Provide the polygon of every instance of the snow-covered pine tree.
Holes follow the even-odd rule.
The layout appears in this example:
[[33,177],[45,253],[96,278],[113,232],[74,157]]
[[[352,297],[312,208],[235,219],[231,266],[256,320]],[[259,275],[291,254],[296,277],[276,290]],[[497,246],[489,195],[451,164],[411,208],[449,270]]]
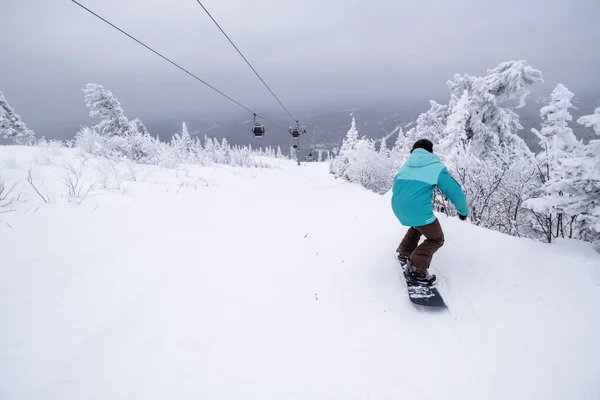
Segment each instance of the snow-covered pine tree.
[[532,127],[532,131],[540,140],[540,144],[543,150],[537,157],[540,169],[540,175],[543,182],[550,180],[559,172],[558,169],[557,160],[572,152],[574,148],[580,145],[568,124],[572,117],[568,110],[572,107],[571,99],[575,95],[567,89],[564,85],[558,84],[551,94],[551,100],[549,104],[541,108],[540,113],[542,121],[542,127],[541,132]]
[[135,128],[135,131],[141,135],[142,136],[150,136],[150,134],[148,130],[141,120],[139,118],[135,118],[130,122],[130,126]]
[[110,90],[105,89],[102,85],[90,83],[88,83],[83,90],[85,97],[86,106],[89,110],[90,117],[100,117],[101,121],[96,125],[92,129],[105,136],[125,136],[129,127],[129,123],[125,115],[120,103]]
[[387,158],[389,158],[391,153],[387,146],[387,140],[386,136],[383,136],[380,142],[379,153],[382,157]]
[[577,216],[565,214],[564,199],[559,198],[570,195],[562,190],[556,190],[558,182],[565,179],[564,163],[569,157],[574,157],[577,149],[581,144],[576,138],[568,124],[572,119],[569,109],[572,105],[571,100],[574,95],[562,84],[558,84],[551,94],[551,99],[549,104],[541,108],[540,113],[542,121],[542,131],[532,128],[532,132],[540,139],[540,144],[543,150],[536,156],[538,176],[540,186],[532,193],[531,198],[524,203],[524,207],[529,209],[533,212],[534,230],[542,235],[547,242],[552,242],[553,238],[559,237],[571,237],[572,231],[572,224]]
[[467,138],[473,142],[473,149],[478,157],[484,157],[492,156],[500,145],[507,144],[509,148],[515,148],[528,149],[525,143],[517,134],[518,130],[522,129],[518,115],[513,111],[500,105],[506,101],[519,97],[521,93],[534,84],[543,82],[541,71],[532,68],[523,61],[510,61],[499,64],[496,68],[489,69],[485,77],[474,77],[466,75],[455,75],[453,81],[448,82],[451,93],[455,95],[455,99],[460,99],[466,89],[470,95],[468,101],[470,113],[466,126]]
[[[406,140],[414,142],[420,139],[427,139],[435,143],[439,141],[443,134],[448,114],[448,105],[442,105],[434,101],[429,101],[430,109],[424,113],[420,114],[417,120],[415,127],[409,130],[406,135]],[[409,146],[413,146],[411,142]]]
[[[376,155],[375,144],[372,140],[361,139],[357,139],[351,152],[346,152],[345,157],[347,157],[347,165],[344,172],[344,178],[348,180],[369,188],[369,184],[371,173],[368,169],[374,153]],[[337,159],[342,159],[342,151],[340,151],[340,157]]]
[[15,144],[24,145],[31,145],[35,144],[35,132],[29,129],[18,114],[15,113],[13,109],[5,98],[3,93],[0,90],[0,138],[8,139],[12,139]]
[[206,153],[201,140],[197,135],[193,140],[192,151],[195,156],[196,162],[200,165],[206,165]]
[[220,143],[216,138],[212,138],[212,155],[211,153],[212,162],[217,163],[222,163],[224,158],[224,154]]
[[282,152],[281,148],[279,145],[277,148],[276,158],[280,159],[284,159],[286,158]]
[[220,151],[218,157],[218,162],[222,164],[231,165],[231,153],[230,146],[228,142],[225,137],[224,137],[221,142],[220,147]]
[[[438,138],[438,142],[435,146],[434,150],[439,156],[450,172],[456,176],[460,177],[459,181],[464,185],[463,179],[472,172],[470,168],[474,164],[470,161],[473,157],[469,152],[471,146],[467,146],[466,125],[470,112],[468,106],[469,95],[466,89],[460,98],[457,98],[455,94],[451,94],[451,100],[448,106],[448,111],[449,115],[446,119],[446,124]],[[438,189],[434,193],[434,208],[438,211],[446,213],[448,215],[456,215],[454,207],[450,201]]]
[[[600,140],[592,140],[586,145],[581,147],[577,157],[565,163],[566,174],[565,179],[561,182],[572,195],[567,211],[577,216],[577,229],[581,239],[600,245]],[[596,108],[594,114],[580,117],[577,121],[581,125],[593,128],[596,134],[600,136],[600,108]]]
[[[570,228],[573,228],[570,236],[595,243],[600,244],[600,178],[599,174],[600,164],[597,154],[599,149],[588,145],[579,148],[575,155],[563,160],[562,167],[564,174],[564,179],[556,181],[549,181],[547,185],[550,190],[564,192],[564,196],[554,198],[557,207],[561,207],[568,214],[576,217]],[[533,203],[532,207],[545,204],[541,203]]]
[[330,165],[330,172],[337,177],[343,178],[347,178],[346,174],[346,170],[348,165],[350,156],[356,148],[358,141],[358,131],[356,127],[356,122],[354,116],[352,118],[351,126],[346,135],[346,137],[343,141],[338,156],[334,159]]
[[399,131],[397,139],[391,152],[392,164],[396,170],[404,163],[409,156],[414,142],[420,139],[427,139],[437,144],[443,136],[443,131],[446,125],[448,114],[448,105],[442,105],[434,101],[429,101],[430,107],[427,111],[419,115],[414,127],[405,132],[399,126]]
[[381,175],[381,177],[377,179],[382,183],[379,185],[378,192],[381,193],[385,193],[390,189],[392,185],[393,179],[397,171],[393,162],[391,150],[387,146],[387,139],[384,135],[381,140],[378,154],[375,156],[377,163],[377,169]]
[[408,134],[403,131],[400,126],[398,129],[398,135],[395,142],[393,147],[390,153],[391,163],[392,168],[397,172],[401,166],[409,156],[413,143],[409,143],[410,139],[408,138]]
[[440,154],[443,161],[450,170],[454,169],[455,162],[460,153],[464,153],[467,141],[466,126],[470,115],[469,104],[469,94],[466,89],[459,98],[454,94],[451,95],[451,99],[449,107],[450,111],[447,121],[440,138],[436,146],[436,152]]
[[177,133],[173,135],[171,142],[171,146],[177,163],[195,162],[195,158],[192,152],[193,148],[193,142],[191,137],[189,133],[185,121],[182,124],[182,130],[181,134]]
[[159,148],[157,145],[157,139],[152,138],[144,124],[138,117],[130,121],[128,132],[126,139],[128,143],[129,153],[127,157],[139,163],[150,164],[157,164],[159,159]]
[[204,140],[204,145],[205,163],[208,164],[214,162],[214,145],[212,139],[205,135]]

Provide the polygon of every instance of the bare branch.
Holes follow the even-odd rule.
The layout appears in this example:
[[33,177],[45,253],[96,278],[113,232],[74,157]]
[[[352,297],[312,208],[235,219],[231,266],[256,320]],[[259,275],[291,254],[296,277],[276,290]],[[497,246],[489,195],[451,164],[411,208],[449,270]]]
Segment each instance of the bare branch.
[[89,196],[91,192],[99,188],[95,182],[88,185],[85,182],[83,174],[84,174],[83,168],[87,160],[85,159],[77,170],[73,165],[69,164],[64,166],[67,171],[66,175],[63,178],[63,182],[67,188],[69,201],[74,200],[79,205]]
[[[17,182],[10,187],[6,186],[5,183],[4,178],[0,177],[0,208],[8,207],[18,201],[19,197],[14,197],[12,194],[17,185]],[[4,210],[4,213],[9,211]]]
[[49,199],[48,199],[42,195],[35,185],[33,179],[32,172],[32,168],[30,167],[28,174],[27,180],[28,182],[34,189],[44,202],[48,204],[49,203]]

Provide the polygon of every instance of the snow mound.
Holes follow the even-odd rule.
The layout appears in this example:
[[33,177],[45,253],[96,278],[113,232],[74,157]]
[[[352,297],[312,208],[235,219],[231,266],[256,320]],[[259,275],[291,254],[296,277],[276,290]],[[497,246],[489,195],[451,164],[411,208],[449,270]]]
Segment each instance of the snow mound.
[[[389,193],[382,196],[333,177],[323,162],[297,166],[287,160],[266,160],[273,169],[183,166],[175,170],[90,159],[84,165],[74,150],[0,147],[0,168],[6,186],[16,184],[12,204],[0,216],[0,399],[355,399],[592,399],[600,395],[600,255],[587,243],[563,240],[551,245],[504,235],[439,215],[447,242],[435,256],[431,271],[438,275],[438,286],[449,307],[445,312],[417,308],[409,302],[394,251],[405,231],[392,216]],[[79,195],[70,193],[68,173],[77,175],[83,188]],[[31,169],[35,189],[27,180]]]

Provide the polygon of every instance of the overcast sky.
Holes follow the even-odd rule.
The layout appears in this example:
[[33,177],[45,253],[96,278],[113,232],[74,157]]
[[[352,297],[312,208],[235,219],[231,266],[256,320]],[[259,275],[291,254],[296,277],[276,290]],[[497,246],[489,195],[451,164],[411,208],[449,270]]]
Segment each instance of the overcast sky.
[[[600,23],[600,0],[203,0],[204,4],[283,102],[292,111],[331,102],[360,105],[382,99],[447,98],[446,82],[455,73],[479,75],[503,61],[523,59],[542,71],[549,90],[560,81],[576,93],[587,89],[598,90],[600,86]],[[158,118],[193,112],[238,111],[238,107],[86,12],[69,0],[2,0],[0,19],[0,87],[11,104],[30,126],[43,134],[43,127],[92,123],[84,106],[82,88],[89,82],[100,83],[115,93],[129,117]],[[195,0],[79,0],[85,5],[258,113],[278,113],[278,105]]]

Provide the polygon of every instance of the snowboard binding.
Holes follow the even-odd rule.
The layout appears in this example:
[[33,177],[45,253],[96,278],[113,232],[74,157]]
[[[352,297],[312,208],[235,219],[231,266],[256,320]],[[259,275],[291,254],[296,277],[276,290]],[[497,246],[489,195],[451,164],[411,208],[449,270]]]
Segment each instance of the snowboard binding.
[[435,283],[436,279],[436,274],[429,274],[427,271],[423,274],[417,273],[409,258],[406,256],[398,252],[397,257],[400,263],[404,270],[404,276],[407,282],[414,284],[431,286]]

